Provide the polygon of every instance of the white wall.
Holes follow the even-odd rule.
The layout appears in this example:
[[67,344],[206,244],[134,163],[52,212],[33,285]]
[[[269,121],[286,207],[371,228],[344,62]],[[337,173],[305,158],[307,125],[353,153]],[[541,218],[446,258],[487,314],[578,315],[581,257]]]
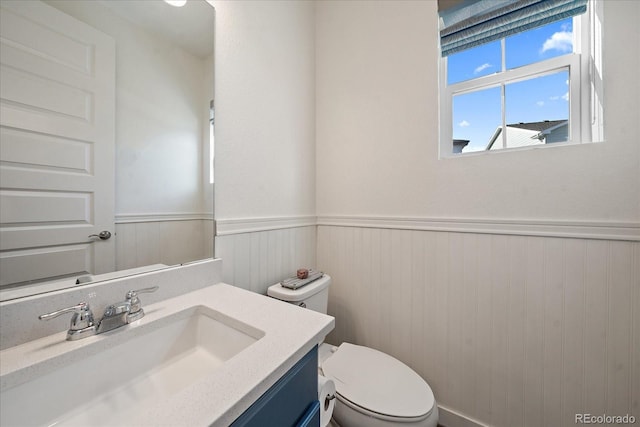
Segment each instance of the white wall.
[[[216,238],[216,256],[223,256],[223,279],[229,283],[264,293],[266,286],[294,274],[296,268],[315,260],[315,227],[308,233],[309,218],[315,214],[315,84],[314,9],[312,2],[269,1],[213,1],[216,8],[216,62],[215,66],[216,122],[216,177],[215,202],[218,233],[222,236]],[[257,267],[270,264],[269,270],[254,276]],[[312,252],[296,252],[301,247],[314,248]],[[243,227],[232,226],[239,220],[245,223]]]
[[[180,50],[156,41],[142,40],[153,45],[145,49],[130,41],[117,44],[122,61],[117,61],[123,77],[118,81],[117,101],[118,121],[116,137],[117,145],[116,213],[160,212],[200,212],[202,202],[201,189],[202,166],[200,162],[202,151],[201,134],[202,124],[206,117],[201,114],[203,71],[202,61]],[[133,39],[127,35],[126,40]]]
[[444,425],[545,426],[575,426],[575,412],[640,415],[640,207],[640,83],[636,76],[640,64],[639,35],[640,3],[631,1],[605,2],[604,74],[606,142],[438,160],[438,40],[436,1],[316,2],[316,103],[318,267],[335,277],[330,293],[329,313],[336,316],[336,330],[327,338],[334,343],[349,341],[382,349],[409,364],[433,385]]
[[336,328],[326,341],[336,344],[345,341],[380,349],[407,363],[430,383],[441,409],[441,423],[449,427],[461,426],[461,416],[486,426],[574,426],[576,413],[607,414],[640,414],[640,248],[640,242],[352,227],[319,226],[318,231],[318,267],[332,275],[333,281],[330,291],[329,314],[336,316]]
[[216,219],[286,217],[315,214],[315,179],[314,32],[314,11],[312,2],[266,1],[216,1],[216,77],[215,88],[217,109],[216,143]]
[[306,226],[304,227],[291,227],[283,229],[259,231],[248,233],[229,234],[216,237],[216,256],[223,260],[223,281],[262,294],[266,294],[267,288],[287,277],[293,276],[298,268],[304,267],[309,268],[316,268],[316,226]]
[[213,257],[214,246],[213,241],[214,232],[212,228],[213,220],[209,219],[194,219],[192,220],[171,220],[123,222],[116,224],[116,270],[122,270],[156,264],[175,265]]
[[640,217],[640,146],[637,142],[640,134],[640,85],[636,75],[639,65],[639,50],[631,47],[640,44],[638,21],[640,4],[634,1],[604,1],[604,41],[605,143],[550,147],[539,150],[511,152],[438,160],[438,48],[437,5],[435,1],[395,1],[335,2],[317,2],[316,38],[317,156],[317,215],[360,215],[447,218],[535,219],[602,221],[638,221]]

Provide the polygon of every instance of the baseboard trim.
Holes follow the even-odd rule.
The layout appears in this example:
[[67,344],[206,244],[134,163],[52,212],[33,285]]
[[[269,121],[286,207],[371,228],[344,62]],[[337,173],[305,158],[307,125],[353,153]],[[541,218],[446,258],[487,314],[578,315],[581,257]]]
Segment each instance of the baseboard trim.
[[450,408],[445,407],[447,406],[438,405],[439,415],[439,420],[438,425],[444,427],[489,427],[485,424],[481,423],[481,422],[470,417],[464,415]]
[[152,222],[177,221],[206,220],[213,220],[213,213],[188,212],[186,213],[159,213],[137,214],[119,214],[115,215],[115,224],[135,223]]
[[314,216],[295,216],[293,217],[275,217],[253,218],[231,219],[220,219],[216,220],[216,235],[220,236],[247,233],[266,231],[281,229],[304,227],[317,225],[317,218]]
[[630,222],[626,223],[618,222],[551,221],[531,220],[516,220],[458,219],[394,217],[344,216],[334,216],[326,215],[317,217],[317,225],[322,226],[331,226],[394,229],[434,231],[473,233],[484,234],[499,234],[533,236],[572,238],[614,240],[640,241],[640,223]]

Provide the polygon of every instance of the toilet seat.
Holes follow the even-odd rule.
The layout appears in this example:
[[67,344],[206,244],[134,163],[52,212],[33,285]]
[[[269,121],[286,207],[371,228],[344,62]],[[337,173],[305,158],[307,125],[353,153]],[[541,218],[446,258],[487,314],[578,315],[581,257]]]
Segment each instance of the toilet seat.
[[396,424],[403,424],[407,423],[410,425],[413,423],[417,423],[423,420],[429,416],[431,412],[425,415],[418,417],[397,417],[381,414],[377,412],[367,410],[367,409],[353,403],[349,401],[337,393],[336,399],[341,403],[348,407],[353,411],[362,415],[360,416],[368,417],[389,422]]
[[373,417],[388,420],[401,420],[408,422],[425,418],[430,414],[435,404],[435,399],[429,385],[416,373],[406,365],[391,356],[373,349],[344,342],[332,355],[322,362],[322,370],[324,375],[334,381],[338,397],[345,404],[355,410]]

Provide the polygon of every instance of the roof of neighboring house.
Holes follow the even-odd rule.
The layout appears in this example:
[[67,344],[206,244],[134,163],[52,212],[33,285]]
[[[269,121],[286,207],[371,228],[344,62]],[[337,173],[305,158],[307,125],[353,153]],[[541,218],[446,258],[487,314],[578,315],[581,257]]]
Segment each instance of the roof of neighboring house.
[[463,149],[467,146],[470,141],[471,140],[459,139],[454,139],[453,142],[453,152],[456,153],[461,153]]
[[[544,139],[544,135],[557,128],[568,125],[568,120],[546,120],[537,122],[507,124],[506,127],[509,140],[509,148],[539,144],[541,139]],[[498,126],[495,131],[485,149],[490,150],[502,132],[502,127]]]
[[507,127],[517,128],[521,129],[532,130],[537,132],[541,132],[561,124],[567,123],[567,120],[547,120],[543,121],[524,123],[523,122],[512,124],[507,124]]
[[531,138],[535,138],[540,140],[544,139],[547,135],[549,135],[553,132],[562,127],[568,126],[568,121],[566,120],[562,120],[564,121],[554,121],[554,122],[558,123],[554,125],[546,128],[533,137]]

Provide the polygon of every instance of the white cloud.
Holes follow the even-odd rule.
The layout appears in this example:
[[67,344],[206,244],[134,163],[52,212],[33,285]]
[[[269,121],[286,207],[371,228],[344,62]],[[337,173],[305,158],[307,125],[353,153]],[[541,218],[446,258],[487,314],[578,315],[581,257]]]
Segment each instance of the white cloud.
[[543,105],[545,104],[544,101],[537,101],[536,104],[539,107],[545,106]]
[[561,52],[571,52],[573,49],[573,39],[572,32],[568,31],[555,32],[550,38],[545,41],[541,49],[541,53],[551,50],[557,50]]
[[560,96],[552,96],[548,98],[552,101],[556,101],[562,99],[566,101],[570,100],[569,99],[569,92],[566,92],[564,95]]
[[464,120],[458,124],[461,127],[466,127],[470,126],[470,123],[465,120]]
[[476,68],[475,67],[474,74],[477,74],[488,68],[492,67],[492,65],[488,63],[484,63]]

